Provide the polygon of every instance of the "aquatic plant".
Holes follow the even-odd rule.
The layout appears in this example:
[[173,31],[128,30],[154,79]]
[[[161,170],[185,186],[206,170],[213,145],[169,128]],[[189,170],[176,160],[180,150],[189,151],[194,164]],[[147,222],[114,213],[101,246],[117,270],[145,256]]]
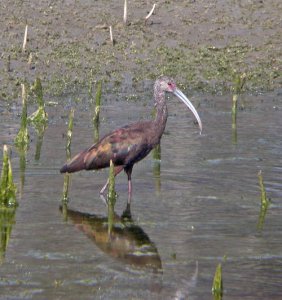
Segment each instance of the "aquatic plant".
[[262,230],[264,225],[265,219],[266,214],[270,203],[270,199],[268,198],[267,197],[263,179],[262,173],[261,169],[258,173],[258,179],[261,192],[261,204],[259,218],[257,226],[258,230]]
[[8,244],[12,229],[12,227],[15,222],[15,218],[16,208],[18,204],[16,197],[16,187],[13,181],[12,169],[11,164],[9,150],[6,144],[3,147],[3,163],[0,181],[0,265],[4,261],[5,253]]
[[108,209],[108,231],[109,237],[110,237],[114,223],[114,214],[115,216],[114,209],[115,205],[117,196],[115,190],[115,184],[114,165],[111,159],[110,163],[109,178],[109,184],[107,197]]
[[72,175],[67,173],[64,175],[63,192],[63,193],[61,201],[62,213],[65,221],[67,221],[67,214],[69,198],[68,196],[70,183],[71,176]]
[[99,123],[99,118],[101,106],[102,87],[102,81],[98,81],[96,88],[97,88],[96,92],[95,101],[95,110],[93,118],[93,123]]
[[114,165],[111,159],[110,163],[109,176],[109,181],[108,194],[108,198],[114,205],[116,200],[115,183],[114,166]]
[[[71,157],[71,145],[73,129],[74,111],[76,111],[72,108],[69,114],[68,127],[67,134],[66,153],[67,160],[69,160]],[[67,213],[67,205],[69,200],[68,195],[71,176],[70,174],[66,173],[64,176],[63,192],[62,201],[62,207],[63,215],[66,219]]]
[[15,222],[16,207],[0,207],[0,266],[4,261],[5,255],[9,240],[11,235],[12,230],[12,226],[16,223]]
[[48,121],[48,115],[45,110],[45,104],[43,98],[43,91],[41,81],[41,79],[37,77],[32,87],[32,90],[35,94],[37,99],[38,109],[38,110],[34,112],[31,116],[28,117],[28,122],[32,123],[36,126],[41,125],[46,125],[46,124]]
[[96,88],[97,88],[96,92],[95,101],[95,108],[93,116],[94,134],[94,142],[96,143],[99,139],[99,129],[100,121],[99,123],[100,117],[101,102],[102,88],[102,81],[98,81]]
[[27,97],[26,88],[25,84],[21,84],[22,90],[22,105],[21,124],[20,129],[15,139],[15,143],[17,147],[22,149],[27,147],[29,143],[29,137],[27,125]]
[[221,300],[222,298],[223,292],[222,275],[222,268],[220,263],[219,263],[216,269],[215,275],[214,276],[212,288],[212,292],[214,300]]
[[70,159],[71,157],[71,145],[73,129],[73,125],[74,113],[75,110],[72,108],[69,114],[68,127],[67,134],[67,138],[66,149],[67,159]]
[[11,164],[9,152],[7,145],[3,145],[3,160],[1,176],[0,181],[0,207],[12,207],[17,206],[16,193],[16,187],[13,181],[12,167]]
[[239,96],[242,92],[243,87],[246,81],[246,73],[241,74],[235,73],[233,81],[232,92],[233,90],[232,101],[232,111],[231,109],[232,115],[232,134],[233,132],[232,139],[233,143],[237,143],[237,116],[238,100]]
[[35,161],[39,161],[41,153],[41,150],[43,142],[44,132],[45,134],[46,126],[44,125],[40,126],[38,126],[34,129],[36,129],[37,137],[35,153]]

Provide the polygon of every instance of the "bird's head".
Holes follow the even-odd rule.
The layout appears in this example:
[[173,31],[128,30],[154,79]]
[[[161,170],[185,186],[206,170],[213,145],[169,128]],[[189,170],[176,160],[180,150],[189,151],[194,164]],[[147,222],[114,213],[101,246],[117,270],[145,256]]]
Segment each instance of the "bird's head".
[[197,111],[193,105],[190,101],[183,93],[180,89],[178,89],[176,84],[174,80],[171,78],[165,76],[158,78],[155,84],[155,97],[158,97],[158,95],[168,92],[172,93],[178,97],[192,112],[194,115],[198,123],[200,130],[200,134],[202,131],[202,123]]

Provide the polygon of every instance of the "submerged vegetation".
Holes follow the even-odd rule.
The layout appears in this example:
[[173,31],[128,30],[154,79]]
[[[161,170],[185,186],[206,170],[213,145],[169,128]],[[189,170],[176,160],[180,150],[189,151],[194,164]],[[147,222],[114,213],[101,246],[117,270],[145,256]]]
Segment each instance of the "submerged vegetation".
[[218,264],[214,277],[212,288],[212,292],[214,300],[221,300],[222,298],[223,292],[222,275],[222,268],[221,264]]
[[11,164],[9,152],[7,145],[4,145],[3,150],[3,162],[1,175],[0,182],[0,207],[12,207],[17,206],[16,193],[16,187],[13,181],[12,167]]
[[258,178],[261,194],[261,204],[259,218],[257,226],[258,230],[262,230],[264,225],[265,219],[266,214],[270,203],[270,199],[268,198],[267,197],[263,179],[262,173],[261,169],[258,173]]
[[32,90],[36,96],[38,106],[38,110],[34,112],[31,116],[28,117],[28,121],[33,124],[37,127],[46,125],[48,121],[48,115],[45,110],[45,104],[43,98],[43,91],[42,87],[41,80],[40,78],[37,78],[34,83],[32,87]]
[[25,84],[23,84],[21,85],[22,89],[22,105],[21,122],[20,129],[15,139],[15,143],[18,148],[23,149],[28,147],[29,141],[29,135],[27,125],[27,93]]
[[235,74],[234,77],[232,91],[233,92],[232,99],[232,110],[231,108],[232,116],[232,140],[235,145],[237,142],[237,115],[238,99],[240,94],[241,94],[246,81],[246,77],[247,77],[246,73],[242,73],[244,74]]
[[107,198],[108,210],[108,233],[110,237],[114,224],[114,220],[115,214],[114,210],[117,196],[115,190],[115,184],[114,165],[111,159],[110,163],[109,176],[108,183],[109,181]]
[[13,179],[12,168],[10,157],[10,152],[6,144],[3,147],[3,159],[1,175],[0,180],[0,266],[4,260],[6,249],[7,248],[11,233],[13,224],[15,223],[15,218],[16,210],[18,203],[16,197],[16,193],[17,189]]

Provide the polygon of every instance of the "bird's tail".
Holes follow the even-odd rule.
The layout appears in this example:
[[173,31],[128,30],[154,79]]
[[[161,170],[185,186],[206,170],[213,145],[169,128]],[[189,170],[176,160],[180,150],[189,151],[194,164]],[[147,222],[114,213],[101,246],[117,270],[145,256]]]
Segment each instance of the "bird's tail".
[[79,171],[85,169],[85,163],[84,159],[87,152],[87,150],[85,150],[79,153],[75,156],[60,169],[60,173],[71,173]]

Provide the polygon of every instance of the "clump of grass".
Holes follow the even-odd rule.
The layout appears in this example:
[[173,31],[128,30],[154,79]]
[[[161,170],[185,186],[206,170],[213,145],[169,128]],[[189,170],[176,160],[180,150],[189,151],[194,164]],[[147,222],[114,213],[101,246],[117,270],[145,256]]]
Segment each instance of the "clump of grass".
[[28,121],[36,125],[42,125],[40,124],[46,125],[48,121],[48,115],[45,110],[45,104],[43,98],[43,92],[41,80],[40,78],[36,78],[36,79],[32,87],[32,89],[36,96],[38,106],[39,106],[37,111],[35,111],[32,115],[28,117]]
[[27,147],[29,143],[29,137],[27,125],[27,95],[26,88],[25,84],[21,84],[22,90],[22,107],[21,122],[21,126],[19,131],[15,139],[15,143],[18,148],[23,149]]
[[0,184],[0,207],[13,207],[17,206],[16,193],[16,187],[13,180],[12,167],[11,165],[10,156],[7,145],[4,145],[3,150],[3,162],[1,175]]
[[222,268],[220,263],[219,263],[216,269],[216,271],[214,277],[212,288],[212,292],[214,300],[221,300],[222,298],[223,292],[222,275]]
[[266,213],[267,213],[268,207],[270,203],[270,199],[268,198],[267,197],[263,179],[262,173],[261,169],[258,173],[259,187],[260,185],[261,195],[261,205],[259,218],[258,222],[257,227],[259,230],[262,230],[264,225]]

